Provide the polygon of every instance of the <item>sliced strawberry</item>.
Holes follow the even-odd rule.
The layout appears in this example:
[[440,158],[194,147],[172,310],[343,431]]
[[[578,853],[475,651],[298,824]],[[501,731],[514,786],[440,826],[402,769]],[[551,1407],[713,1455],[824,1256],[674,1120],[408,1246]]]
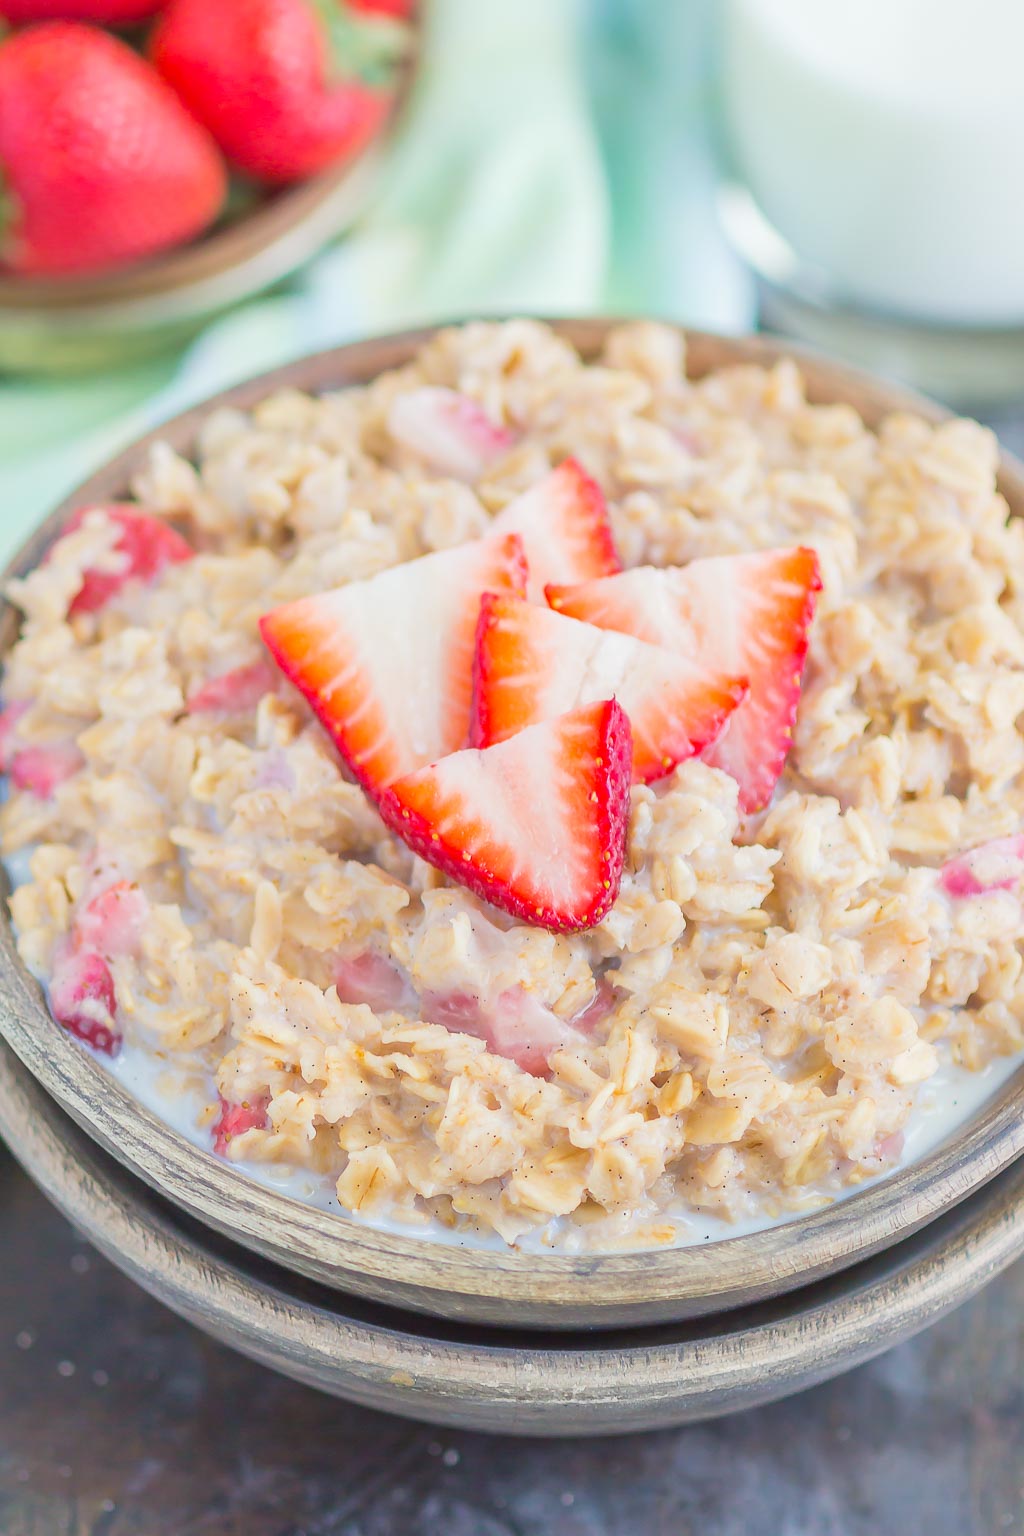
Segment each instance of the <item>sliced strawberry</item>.
[[148,904],[145,896],[137,886],[126,880],[120,880],[91,898],[74,920],[73,938],[77,946],[108,958],[132,953],[138,945],[148,912]]
[[420,1011],[424,1020],[441,1025],[454,1032],[471,1034],[484,1040],[491,1052],[511,1060],[531,1075],[541,1076],[547,1073],[551,1055],[558,1049],[582,1044],[585,1036],[520,986],[502,991],[492,1003],[465,992],[428,993],[423,998]]
[[269,1096],[261,1095],[249,1100],[234,1104],[219,1095],[220,1115],[213,1127],[214,1149],[218,1155],[226,1156],[230,1142],[235,1138],[252,1129],[265,1129],[267,1125],[267,1111],[269,1104]]
[[110,968],[98,954],[69,948],[57,956],[49,990],[50,1006],[56,1021],[70,1032],[98,1050],[111,1055],[115,1054],[121,1043],[121,1036],[115,1025],[115,990]]
[[188,696],[187,707],[189,714],[206,713],[242,713],[255,707],[259,701],[274,685],[275,675],[267,663],[261,660],[246,666],[239,667],[208,680]]
[[492,526],[500,534],[517,533],[522,538],[530,572],[528,594],[531,600],[543,602],[545,586],[552,583],[575,583],[610,575],[621,570],[602,491],[571,457],[509,504],[496,517]]
[[0,713],[0,771],[8,772],[16,749],[15,742],[19,722],[31,706],[29,700],[18,700],[10,702]]
[[150,582],[169,565],[183,562],[193,557],[194,549],[161,518],[145,512],[131,504],[113,503],[78,509],[65,526],[65,535],[78,531],[89,512],[101,511],[121,529],[115,548],[121,558],[118,571],[86,570],[81,588],[70,604],[69,615],[96,611],[101,608],[132,579]]
[[628,718],[616,701],[603,701],[530,727],[496,746],[459,752],[395,781],[379,802],[381,817],[415,852],[487,901],[531,923],[563,932],[585,928],[601,920],[617,896],[623,865],[632,750]]
[[745,813],[760,809],[770,798],[790,747],[810,626],[821,584],[817,557],[812,549],[796,547],[744,555],[696,560],[684,568],[639,568],[600,580],[571,587],[551,586],[547,593],[551,606],[561,613],[671,648],[698,664],[748,678],[751,691],[728,720],[719,738],[704,754],[705,760],[731,774],[740,787],[739,805]]
[[475,401],[453,390],[441,387],[425,386],[395,396],[388,413],[388,430],[394,441],[411,452],[438,473],[468,482],[478,480],[489,467],[511,449],[517,441],[516,434],[493,421]]
[[615,697],[628,714],[633,735],[633,782],[652,782],[714,741],[729,715],[747,694],[746,682],[697,665],[672,651],[535,606],[517,597],[484,594],[477,631],[470,744],[485,747],[509,738],[525,727],[589,703]]
[[364,1003],[376,1012],[415,1010],[416,1004],[415,993],[406,974],[397,964],[373,950],[368,950],[339,958],[334,973],[337,995],[341,1002],[351,1004]]
[[1024,834],[1015,834],[986,842],[948,861],[941,869],[940,882],[944,890],[955,899],[985,894],[997,890],[1010,890],[1024,883]]
[[475,630],[481,594],[486,590],[522,592],[526,574],[520,541],[512,536],[501,540],[478,540],[393,567],[370,579],[291,603],[264,616],[260,623],[262,636],[279,667],[306,697],[356,777],[374,798],[396,778],[463,746],[468,736]]
[[58,786],[78,771],[85,761],[74,742],[59,742],[46,745],[35,745],[14,750],[9,768],[12,785],[19,790],[25,790],[43,799],[50,798]]
[[591,1004],[573,1019],[564,1021],[552,1009],[521,987],[507,988],[492,1001],[461,991],[425,993],[420,1006],[420,1015],[426,1021],[443,1025],[451,1031],[472,1034],[484,1040],[491,1052],[513,1061],[525,1071],[536,1076],[547,1075],[554,1051],[581,1045],[589,1033],[607,1016],[615,1002],[611,986],[602,981]]

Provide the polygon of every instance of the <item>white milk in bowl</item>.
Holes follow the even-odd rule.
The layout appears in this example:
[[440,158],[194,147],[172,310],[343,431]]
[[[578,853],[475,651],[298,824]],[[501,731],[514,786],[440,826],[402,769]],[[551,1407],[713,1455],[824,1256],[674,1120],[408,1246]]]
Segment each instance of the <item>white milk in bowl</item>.
[[819,269],[837,298],[911,319],[976,326],[1007,326],[1024,320],[1024,0],[727,0],[724,45],[726,122],[736,166],[764,215],[805,264]]

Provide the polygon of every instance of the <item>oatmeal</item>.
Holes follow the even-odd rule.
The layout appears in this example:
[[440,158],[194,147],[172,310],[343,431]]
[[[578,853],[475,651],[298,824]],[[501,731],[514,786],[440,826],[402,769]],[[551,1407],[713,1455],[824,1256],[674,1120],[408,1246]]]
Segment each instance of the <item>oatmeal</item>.
[[[251,412],[211,412],[192,465],[160,446],[134,489],[139,505],[87,511],[10,595],[26,618],[4,673],[0,758],[12,790],[0,813],[3,855],[30,850],[29,875],[10,900],[21,956],[46,985],[54,1016],[100,1052],[155,1063],[218,1156],[299,1173],[365,1219],[603,1248],[673,1242],[710,1220],[747,1225],[815,1207],[898,1163],[936,1074],[978,1074],[1022,1049],[1024,601],[1024,535],[995,490],[996,442],[978,425],[893,416],[871,433],[848,406],[808,406],[795,365],[732,368],[688,382],[681,337],[649,323],[619,327],[592,365],[542,325],[520,321],[444,331],[408,367],[320,400],[284,391]],[[481,762],[540,732],[547,752],[569,710],[596,724],[604,689],[636,716],[624,778],[621,882],[604,905],[573,901],[615,839],[614,818],[535,922],[507,892],[468,884],[396,831],[400,812],[481,724],[463,674],[485,591],[498,674]],[[265,646],[259,625],[338,588],[368,636],[366,664],[390,731],[359,741],[329,718],[323,683],[298,678],[297,651]],[[381,575],[446,552],[465,589],[468,627],[437,608],[424,645],[388,671],[404,602],[356,601]],[[730,643],[764,598],[767,563],[785,559],[795,613],[789,672]],[[538,544],[537,488],[578,473],[605,493],[612,544],[580,552],[573,522],[555,518]],[[722,571],[708,615],[683,636],[662,597],[697,560]],[[553,815],[553,782],[517,768],[549,843],[584,826],[575,811]],[[539,666],[528,718],[504,671],[509,638]],[[763,711],[798,705],[791,738],[768,738]],[[570,630],[590,695],[563,659]],[[518,848],[523,824],[513,802],[506,842]],[[445,695],[421,685],[444,662]],[[585,624],[618,638],[581,642]]]

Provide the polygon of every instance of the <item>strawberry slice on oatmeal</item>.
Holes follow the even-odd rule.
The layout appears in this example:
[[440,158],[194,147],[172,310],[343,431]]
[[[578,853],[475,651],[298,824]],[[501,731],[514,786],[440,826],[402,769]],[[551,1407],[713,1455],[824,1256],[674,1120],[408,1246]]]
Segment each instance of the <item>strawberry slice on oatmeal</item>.
[[799,547],[741,555],[709,557],[678,568],[641,567],[582,585],[548,587],[547,597],[555,611],[670,648],[700,664],[719,667],[748,679],[749,693],[705,755],[705,760],[729,773],[739,785],[741,810],[752,813],[768,803],[791,746],[809,630],[821,585],[818,558],[812,549]]
[[259,623],[263,639],[282,672],[303,693],[357,779],[375,799],[398,777],[462,747],[468,738],[475,632],[480,600],[484,590],[523,591],[527,571],[518,537],[477,541],[394,566],[369,579],[285,605],[265,615]]
[[621,568],[602,491],[571,457],[504,507],[491,525],[496,535],[515,533],[522,539],[529,568],[528,597],[543,604],[546,584],[580,582],[617,573]]
[[531,923],[562,932],[594,926],[607,912],[618,894],[624,858],[632,753],[629,720],[617,702],[605,700],[527,728],[493,747],[461,751],[395,781],[379,802],[382,819],[419,855],[489,902]]
[[670,650],[576,620],[512,597],[488,594],[483,598],[477,632],[471,743],[482,748],[506,739],[525,727],[590,703],[615,696],[629,717],[632,733],[634,782],[651,783],[712,743],[747,692],[746,681],[692,662]]

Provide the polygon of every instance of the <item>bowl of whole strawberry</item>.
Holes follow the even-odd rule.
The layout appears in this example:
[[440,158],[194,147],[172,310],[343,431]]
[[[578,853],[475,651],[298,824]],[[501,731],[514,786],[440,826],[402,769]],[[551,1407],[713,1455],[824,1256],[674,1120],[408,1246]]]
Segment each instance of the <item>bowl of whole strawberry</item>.
[[148,435],[88,481],[41,528],[7,572],[0,721],[0,844],[13,891],[0,930],[0,1032],[48,1093],[116,1158],[201,1222],[282,1266],[346,1292],[457,1320],[557,1328],[675,1321],[787,1294],[908,1238],[1006,1168],[1024,1149],[1021,1106],[1024,847],[1019,733],[1023,612],[1017,586],[1024,473],[978,425],[768,339],[726,340],[653,324],[517,320],[379,339],[315,356],[226,392]]
[[414,0],[184,0],[0,0],[0,365],[25,370],[87,369],[178,343],[216,313],[284,279],[351,223],[368,195],[385,135],[406,93],[415,50]]

